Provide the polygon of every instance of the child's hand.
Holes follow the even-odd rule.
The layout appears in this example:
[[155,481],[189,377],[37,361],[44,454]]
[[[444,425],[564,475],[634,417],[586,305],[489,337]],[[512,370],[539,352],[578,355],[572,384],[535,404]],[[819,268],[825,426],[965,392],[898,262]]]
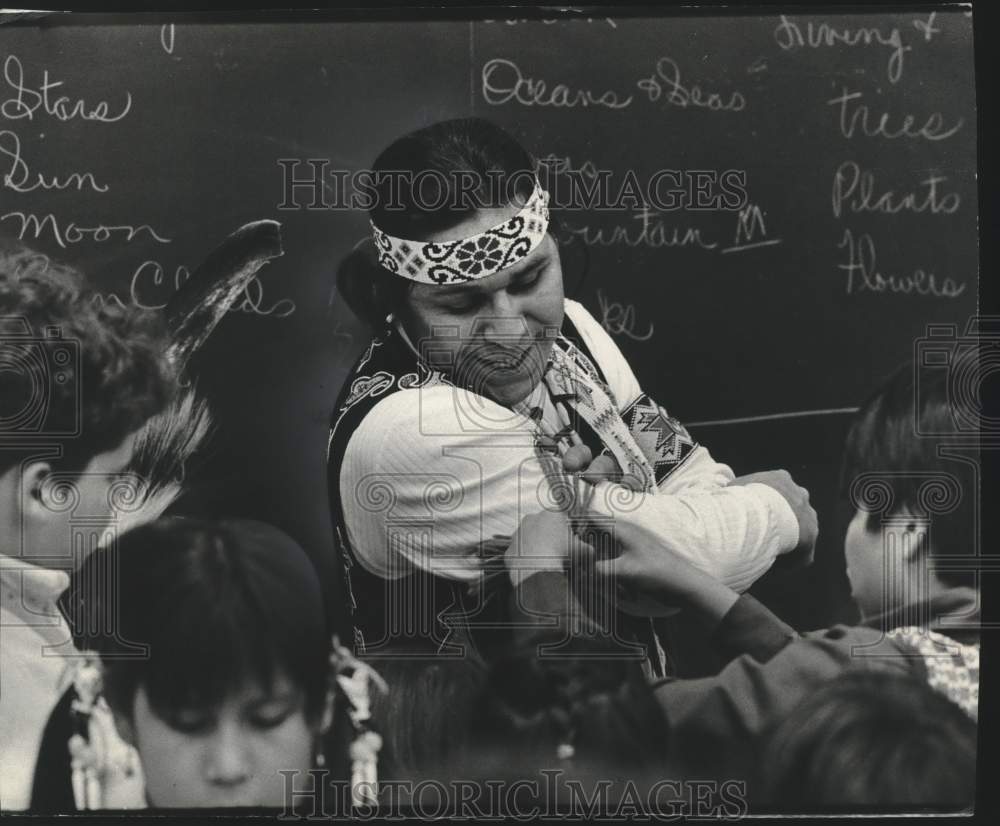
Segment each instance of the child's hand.
[[[610,520],[600,514],[591,514],[576,527],[591,544],[583,543],[573,551],[585,559],[591,546],[600,550],[591,552],[590,558],[598,574],[612,578],[626,595],[622,601],[642,605],[644,610],[637,612],[624,603],[623,608],[631,613],[650,615],[663,614],[664,608],[693,607],[711,615],[715,619],[721,619],[738,597],[735,592],[694,565],[661,537],[640,526],[625,520]],[[638,595],[639,602],[629,595]]]
[[596,485],[603,481],[621,484],[631,490],[640,491],[644,488],[640,481],[632,476],[626,477],[615,459],[609,453],[602,453],[593,459],[591,449],[584,445],[575,445],[565,452],[562,458],[564,470],[571,474],[578,474],[584,480],[592,485]]
[[678,596],[697,573],[697,569],[655,534],[643,527],[623,519],[617,520],[590,513],[578,528],[584,537],[594,537],[593,546],[598,549],[594,559],[595,569],[600,573],[614,576],[621,585],[643,591],[654,591],[671,596]]
[[522,519],[505,555],[505,562],[511,578],[515,585],[532,573],[540,571],[563,571],[567,560],[573,556],[589,551],[575,534],[564,512],[543,511],[526,516]]

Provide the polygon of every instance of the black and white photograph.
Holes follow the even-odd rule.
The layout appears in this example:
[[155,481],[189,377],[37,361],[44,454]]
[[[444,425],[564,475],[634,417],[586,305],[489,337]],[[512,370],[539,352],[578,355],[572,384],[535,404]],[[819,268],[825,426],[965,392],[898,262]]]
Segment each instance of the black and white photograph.
[[289,820],[368,818],[737,820],[765,815],[987,817],[989,700],[980,715],[980,644],[996,627],[981,596],[1000,571],[983,534],[993,510],[983,492],[984,466],[1000,449],[1000,419],[985,410],[1000,364],[1000,321],[983,300],[991,274],[980,255],[997,231],[983,200],[990,143],[983,135],[985,24],[970,3],[896,5],[461,7],[148,12],[0,10],[0,807],[1,816],[250,815]]

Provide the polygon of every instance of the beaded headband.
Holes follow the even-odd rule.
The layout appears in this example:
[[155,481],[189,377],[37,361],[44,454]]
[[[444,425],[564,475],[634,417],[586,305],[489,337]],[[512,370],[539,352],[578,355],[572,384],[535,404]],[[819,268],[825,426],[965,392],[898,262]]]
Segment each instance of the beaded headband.
[[379,264],[390,272],[417,282],[440,285],[459,283],[483,278],[506,268],[530,254],[545,237],[549,223],[548,195],[536,178],[533,192],[523,208],[512,218],[481,233],[461,239],[437,242],[416,241],[397,238],[386,234],[370,221]]

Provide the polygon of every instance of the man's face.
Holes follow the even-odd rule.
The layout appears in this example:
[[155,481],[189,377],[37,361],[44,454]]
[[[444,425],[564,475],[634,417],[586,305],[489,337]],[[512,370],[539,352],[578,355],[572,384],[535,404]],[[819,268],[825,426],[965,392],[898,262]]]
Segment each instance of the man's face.
[[[554,341],[563,322],[564,298],[561,267],[556,243],[549,234],[528,256],[509,267],[486,277],[461,284],[442,286],[418,284],[412,289],[401,319],[414,345],[425,355],[433,351],[432,365],[447,371],[454,382],[507,407],[525,399],[541,380]],[[441,240],[480,233],[517,213],[517,207],[480,211],[460,225],[429,240]]]

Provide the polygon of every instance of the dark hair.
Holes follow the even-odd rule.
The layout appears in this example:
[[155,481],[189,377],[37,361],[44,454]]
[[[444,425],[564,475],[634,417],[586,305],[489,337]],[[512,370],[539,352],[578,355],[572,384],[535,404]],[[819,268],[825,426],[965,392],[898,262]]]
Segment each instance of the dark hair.
[[373,243],[369,240],[344,257],[337,270],[337,287],[338,291],[354,314],[374,331],[380,331],[385,325],[385,317],[390,313],[399,312],[415,282],[391,273],[379,265]]
[[477,656],[470,652],[461,658],[381,659],[373,663],[390,688],[386,695],[376,694],[372,704],[372,717],[383,739],[383,747],[380,753],[380,771],[385,777],[396,780],[442,779],[455,767],[468,745],[469,721],[478,711],[474,702],[484,683],[485,667]]
[[[502,207],[518,198],[526,200],[533,190],[534,159],[507,131],[483,118],[465,118],[439,122],[401,137],[384,150],[373,163],[376,200],[368,215],[375,224],[390,235],[419,240],[457,225],[481,207]],[[474,186],[462,188],[461,173],[471,173],[469,180]]]
[[[177,385],[174,371],[163,355],[167,346],[159,317],[105,302],[86,290],[81,273],[25,248],[0,246],[0,345],[5,369],[0,370],[0,416],[7,420],[2,431],[7,435],[22,435],[62,445],[63,455],[53,463],[70,472],[84,467],[93,457],[116,447],[125,437],[165,408]],[[5,471],[32,454],[27,450],[0,450],[0,471]]]
[[[439,122],[406,135],[393,142],[378,157],[372,165],[374,202],[368,216],[382,230],[397,237],[419,240],[454,227],[483,206],[503,206],[516,200],[530,197],[535,166],[533,158],[509,133],[490,121],[480,118],[465,118]],[[398,311],[414,282],[393,274],[378,265],[373,245],[365,244],[346,256],[337,273],[338,289],[356,315],[377,330],[388,313]],[[470,176],[476,186],[463,186],[463,176]]]
[[[640,784],[663,777],[669,741],[667,722],[637,660],[622,658],[620,647],[601,637],[573,637],[556,651],[543,651],[541,644],[559,642],[553,632],[544,632],[495,661],[478,702],[472,739],[479,750],[479,759],[488,771],[508,771],[507,780],[536,777],[541,770],[560,770],[569,777],[630,779]],[[573,756],[560,755],[560,746],[571,746]]]
[[[153,708],[159,712],[188,705],[213,706],[253,679],[268,688],[280,671],[305,693],[307,714],[320,715],[325,697],[329,650],[319,578],[302,548],[275,527],[251,520],[234,520],[215,523],[196,519],[164,518],[125,533],[116,544],[93,553],[74,575],[65,605],[78,646],[98,651],[105,666],[105,693],[109,703],[118,713],[131,714],[137,689],[144,686]],[[137,646],[148,646],[148,656],[136,657]]]
[[[858,412],[848,434],[841,474],[841,491],[845,499],[850,500],[852,483],[863,474],[874,474],[892,490],[892,501],[884,512],[870,511],[865,528],[873,533],[881,530],[881,519],[907,510],[916,513],[925,512],[921,490],[929,475],[959,471],[961,463],[937,455],[944,439],[922,434],[954,432],[954,406],[949,394],[947,370],[918,370],[917,364],[907,363],[900,366]],[[932,551],[936,555],[968,555],[974,553],[976,503],[979,491],[972,486],[959,492],[954,508],[948,512],[930,514]],[[954,586],[975,584],[975,572],[943,568],[936,573],[943,583]]]
[[762,783],[761,796],[770,804],[791,812],[826,811],[857,811],[861,807],[933,807],[954,810],[973,805],[976,773],[976,724],[956,705],[915,676],[859,668],[846,672],[814,692],[768,733],[759,763]]

